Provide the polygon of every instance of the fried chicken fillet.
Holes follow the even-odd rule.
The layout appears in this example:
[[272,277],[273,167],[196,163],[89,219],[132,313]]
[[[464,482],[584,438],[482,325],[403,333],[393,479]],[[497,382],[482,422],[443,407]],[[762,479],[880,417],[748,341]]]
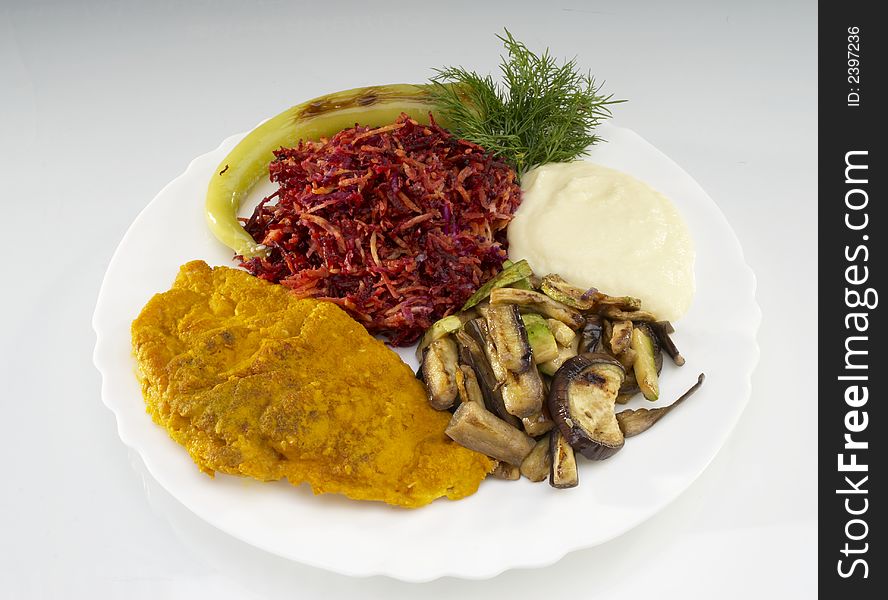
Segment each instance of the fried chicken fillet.
[[456,499],[472,494],[495,464],[489,458],[458,445],[443,434],[451,415],[429,407],[423,386],[400,358],[333,303],[297,299],[283,287],[259,280],[243,271],[194,261],[182,266],[171,290],[153,296],[132,325],[132,342],[148,413],[186,448],[200,469],[210,475],[219,472],[270,481],[285,478],[293,484],[309,483],[315,493],[338,493],[354,499],[375,500],[405,507],[420,507],[441,496]]

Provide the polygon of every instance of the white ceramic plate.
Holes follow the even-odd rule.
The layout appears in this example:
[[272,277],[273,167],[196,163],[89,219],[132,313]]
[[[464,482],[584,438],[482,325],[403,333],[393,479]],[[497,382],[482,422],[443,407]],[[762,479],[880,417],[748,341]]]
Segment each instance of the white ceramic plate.
[[[695,397],[649,432],[627,441],[625,448],[609,460],[595,463],[581,460],[579,488],[557,491],[545,484],[485,480],[477,494],[458,502],[439,500],[419,510],[396,509],[377,503],[354,502],[335,495],[314,496],[306,485],[295,488],[283,482],[267,484],[220,474],[214,480],[200,473],[185,450],[147,416],[135,376],[130,343],[130,324],[147,300],[155,293],[169,288],[180,264],[202,258],[212,265],[232,265],[231,252],[216,241],[205,226],[202,210],[205,192],[212,171],[244,134],[228,137],[219,148],[194,160],[183,174],[166,186],[135,220],[115,252],[101,288],[93,323],[97,338],[94,361],[103,376],[102,398],[116,416],[121,439],[139,454],[156,480],[196,515],[233,536],[282,557],[353,576],[386,575],[409,581],[425,581],[444,576],[487,578],[511,568],[540,566],[553,563],[570,551],[602,543],[621,534],[657,513],[693,482],[718,452],[745,406],[750,393],[750,376],[759,355],[755,337],[761,315],[754,298],[755,282],[736,237],[717,206],[688,174],[634,132],[608,124],[599,130],[608,143],[595,147],[588,159],[635,175],[672,199],[686,219],[697,245],[697,294],[690,312],[678,325],[675,339],[688,363],[679,370],[666,359],[661,384],[662,404],[678,396],[704,371],[708,380]],[[270,189],[270,184],[258,188],[247,203],[246,213]],[[411,351],[400,352],[415,367]]]

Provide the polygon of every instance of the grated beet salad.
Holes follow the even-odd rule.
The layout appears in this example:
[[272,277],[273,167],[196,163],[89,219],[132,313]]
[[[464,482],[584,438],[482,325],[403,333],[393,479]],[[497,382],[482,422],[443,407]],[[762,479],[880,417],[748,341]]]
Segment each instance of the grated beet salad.
[[337,303],[372,333],[385,335],[393,345],[410,345],[436,320],[458,310],[478,286],[499,271],[506,256],[505,229],[521,199],[515,171],[474,143],[456,138],[434,123],[422,125],[402,114],[396,123],[378,128],[356,126],[320,142],[302,142],[295,148],[280,148],[269,168],[271,180],[281,185],[276,193],[262,201],[244,227],[256,241],[269,246],[269,256],[242,261],[242,265],[258,277],[287,286],[298,296],[325,299]]

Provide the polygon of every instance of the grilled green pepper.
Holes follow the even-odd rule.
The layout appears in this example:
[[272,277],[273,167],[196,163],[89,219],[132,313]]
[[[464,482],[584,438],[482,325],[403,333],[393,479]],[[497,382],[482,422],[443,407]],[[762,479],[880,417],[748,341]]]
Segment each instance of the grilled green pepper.
[[[428,123],[428,114],[435,109],[426,86],[397,84],[352,89],[323,96],[292,107],[259,125],[238,143],[216,168],[208,187],[205,206],[205,216],[210,229],[220,242],[233,249],[236,254],[249,258],[265,255],[267,249],[246,232],[236,217],[241,203],[255,184],[268,173],[268,166],[276,149],[295,145],[301,140],[315,140],[333,135],[358,123],[365,126],[376,127],[394,122],[403,112],[420,122]],[[442,126],[447,124],[439,120]]]

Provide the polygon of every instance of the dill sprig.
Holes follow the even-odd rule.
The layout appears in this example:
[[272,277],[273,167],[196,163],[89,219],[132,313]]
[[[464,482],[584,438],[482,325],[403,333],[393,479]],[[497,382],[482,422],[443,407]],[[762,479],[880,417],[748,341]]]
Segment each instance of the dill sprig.
[[602,140],[592,132],[598,124],[612,115],[608,106],[622,101],[600,94],[600,87],[590,73],[579,72],[575,58],[559,65],[547,48],[540,56],[534,53],[505,30],[505,36],[497,36],[504,44],[508,56],[501,57],[502,84],[497,83],[490,75],[484,76],[460,67],[437,68],[431,80],[433,98],[441,115],[447,120],[449,129],[457,136],[475,142],[512,165],[520,175],[534,166],[547,163],[572,160],[585,153],[588,147]]

